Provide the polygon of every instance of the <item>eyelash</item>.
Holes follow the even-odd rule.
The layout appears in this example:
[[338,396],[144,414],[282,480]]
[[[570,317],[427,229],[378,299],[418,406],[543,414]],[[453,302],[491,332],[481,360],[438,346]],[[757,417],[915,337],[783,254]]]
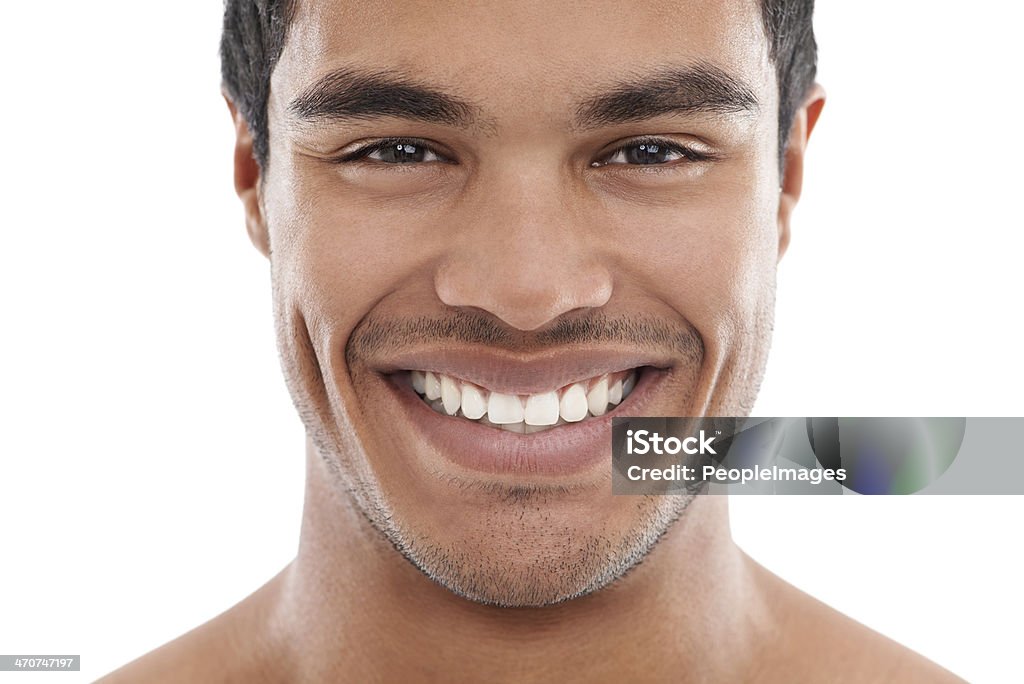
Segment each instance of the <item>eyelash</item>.
[[[423,139],[391,137],[377,140],[355,150],[342,154],[332,160],[336,163],[341,163],[365,161],[387,166],[400,166],[400,163],[381,162],[376,160],[368,160],[369,155],[386,150],[392,147],[408,145],[428,151],[436,156],[444,163],[453,163],[443,154],[437,151],[435,147]],[[428,163],[426,162],[412,162],[416,163]]]
[[[670,167],[682,163],[712,161],[718,158],[712,153],[708,152],[667,139],[654,137],[644,137],[630,140],[616,147],[603,155],[602,159],[591,163],[590,167],[597,168],[608,166],[628,166],[642,168]],[[642,164],[626,164],[612,163],[607,160],[627,151],[642,146],[653,146],[657,149],[680,155],[681,159],[662,163]]]
[[[653,137],[646,137],[631,140],[614,148],[603,155],[601,159],[588,164],[592,168],[599,168],[607,166],[625,166],[641,168],[648,167],[668,167],[687,162],[697,162],[712,161],[718,158],[713,153],[707,152],[666,139]],[[378,140],[352,151],[343,154],[331,160],[335,163],[345,163],[365,161],[384,166],[392,166],[411,165],[437,162],[385,162],[368,159],[371,154],[387,150],[392,147],[407,145],[422,149],[436,156],[441,163],[454,163],[424,139],[392,137]],[[653,145],[663,151],[680,155],[681,159],[661,163],[641,164],[615,163],[607,161],[619,154],[642,145]]]

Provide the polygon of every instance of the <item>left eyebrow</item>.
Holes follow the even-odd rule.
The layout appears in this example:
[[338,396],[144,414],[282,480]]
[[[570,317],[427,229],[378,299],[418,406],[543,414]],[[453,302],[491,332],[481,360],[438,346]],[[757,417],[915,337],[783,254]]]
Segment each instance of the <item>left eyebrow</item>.
[[752,88],[737,78],[730,75],[720,68],[707,62],[700,62],[691,66],[658,69],[640,77],[614,84],[604,92],[584,100],[577,108],[574,126],[581,130],[645,120],[668,114],[695,114],[699,113],[728,114],[756,113],[760,106]]
[[331,72],[308,87],[289,104],[288,111],[296,120],[310,122],[329,120],[365,120],[384,117],[394,117],[458,127],[468,127],[476,123],[479,117],[478,109],[466,101],[435,86],[416,81],[399,72],[352,69],[341,68]]

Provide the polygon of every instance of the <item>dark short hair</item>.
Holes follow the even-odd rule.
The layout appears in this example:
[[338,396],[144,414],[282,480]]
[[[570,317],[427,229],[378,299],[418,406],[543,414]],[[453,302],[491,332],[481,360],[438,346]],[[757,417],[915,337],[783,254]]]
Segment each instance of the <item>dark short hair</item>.
[[[255,158],[262,168],[268,161],[269,142],[267,107],[271,76],[282,52],[297,0],[225,0],[224,22],[220,50],[223,85],[229,96],[246,120],[253,138]],[[796,112],[815,79],[817,51],[812,22],[814,0],[760,0],[763,26],[769,45],[769,55],[775,67],[779,93],[779,156],[781,168],[791,126]]]

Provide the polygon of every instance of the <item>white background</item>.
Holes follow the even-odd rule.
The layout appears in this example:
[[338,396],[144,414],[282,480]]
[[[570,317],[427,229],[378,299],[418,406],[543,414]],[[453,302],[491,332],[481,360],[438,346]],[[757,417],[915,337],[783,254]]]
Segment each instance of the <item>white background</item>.
[[[0,682],[86,682],[212,617],[253,591],[291,559],[297,544],[303,478],[302,431],[280,376],[273,339],[267,263],[249,246],[231,183],[231,127],[218,91],[219,2],[11,3],[4,8],[0,92],[0,304],[0,653],[82,654],[81,674],[0,674]],[[812,142],[804,200],[797,212],[792,246],[781,268],[776,341],[756,415],[1024,415],[1020,292],[1024,292],[1022,182],[1020,11],[994,0],[965,3],[822,2],[817,12],[821,75],[830,99]],[[1024,497],[738,498],[732,500],[734,534],[741,545],[779,576],[975,682],[1009,682],[1019,675],[1024,559],[1017,533]],[[1020,445],[1008,445],[1007,457],[1022,457]]]

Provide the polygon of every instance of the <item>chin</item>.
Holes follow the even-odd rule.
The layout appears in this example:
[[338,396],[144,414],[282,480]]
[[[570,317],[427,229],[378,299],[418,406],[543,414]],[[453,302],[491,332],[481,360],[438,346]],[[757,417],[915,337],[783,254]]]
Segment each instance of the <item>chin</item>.
[[[645,497],[616,497],[604,490],[566,499],[553,492],[511,487],[502,492],[494,486],[491,505],[452,506],[450,510],[434,508],[427,514],[401,515],[400,506],[380,529],[397,550],[421,572],[454,594],[477,603],[507,607],[532,607],[550,605],[591,594],[622,578],[648,554],[682,514],[693,497],[681,496]],[[416,520],[418,524],[401,524],[400,520]]]

